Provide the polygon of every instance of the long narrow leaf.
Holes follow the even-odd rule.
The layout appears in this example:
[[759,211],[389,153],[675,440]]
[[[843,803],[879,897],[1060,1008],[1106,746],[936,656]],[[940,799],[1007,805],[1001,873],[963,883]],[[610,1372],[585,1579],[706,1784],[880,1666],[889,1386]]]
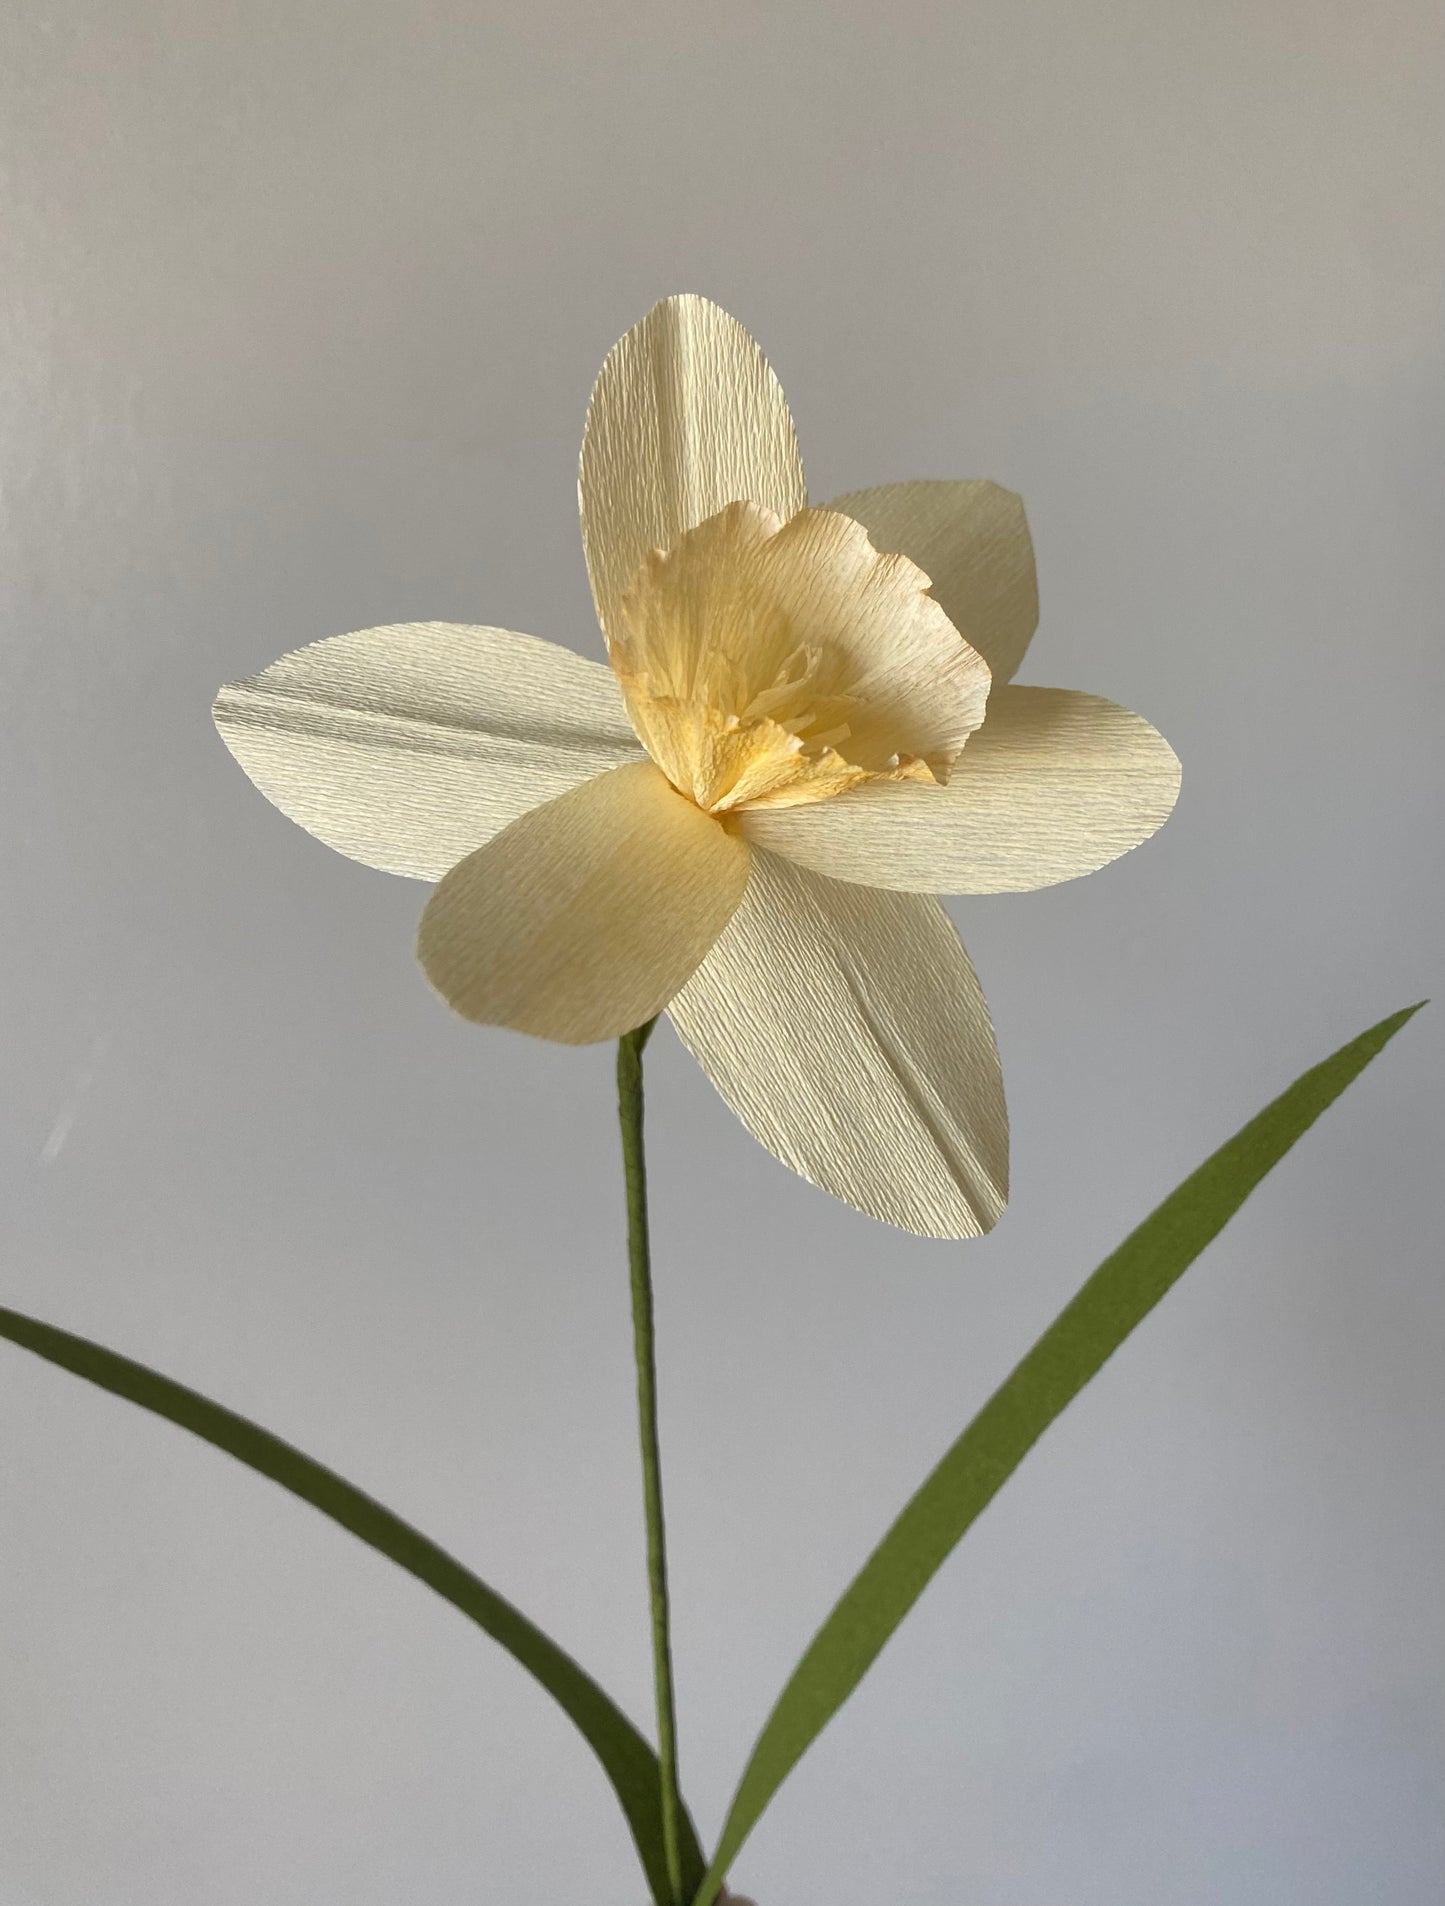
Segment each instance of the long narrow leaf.
[[[0,1335],[46,1360],[185,1429],[300,1497],[426,1584],[503,1646],[557,1701],[593,1749],[621,1803],[655,1900],[665,1906],[669,1895],[663,1849],[659,1767],[653,1749],[599,1686],[564,1652],[514,1606],[423,1535],[336,1474],[244,1418],[136,1362],[68,1332],[0,1306]],[[685,1880],[690,1889],[698,1885],[704,1862],[691,1821],[683,1814]]]
[[891,1527],[820,1629],[780,1696],[747,1764],[711,1867],[696,1895],[697,1906],[707,1906],[735,1856],[790,1771],[855,1688],[951,1551],[1038,1439],[1229,1220],[1259,1182],[1420,1007],[1396,1012],[1303,1075],[1193,1174],[1100,1266],[948,1451]]

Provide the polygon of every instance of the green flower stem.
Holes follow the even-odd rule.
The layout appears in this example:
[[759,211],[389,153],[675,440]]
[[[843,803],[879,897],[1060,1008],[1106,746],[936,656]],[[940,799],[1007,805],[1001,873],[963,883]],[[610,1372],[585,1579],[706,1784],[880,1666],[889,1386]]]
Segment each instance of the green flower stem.
[[669,1629],[669,1607],[657,1409],[656,1363],[643,1130],[644,1103],[642,1054],[656,1020],[625,1035],[619,1042],[617,1066],[618,1101],[626,1192],[629,1256],[654,1667],[664,1855],[673,1906],[685,1906],[682,1852],[682,1806],[678,1778],[675,1708]]

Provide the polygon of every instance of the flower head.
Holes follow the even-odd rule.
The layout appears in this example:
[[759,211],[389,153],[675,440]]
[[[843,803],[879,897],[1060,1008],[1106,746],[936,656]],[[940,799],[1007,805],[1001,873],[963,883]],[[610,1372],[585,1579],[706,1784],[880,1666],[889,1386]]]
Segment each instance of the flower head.
[[1011,683],[1038,617],[1032,551],[1019,498],[986,481],[891,484],[809,509],[792,423],[778,382],[743,327],[703,298],[661,302],[608,354],[589,407],[579,476],[584,548],[611,668],[546,642],[494,628],[422,623],[367,630],[315,643],[222,690],[214,709],[222,737],[263,794],[322,840],[371,866],[438,882],[421,920],[419,958],[436,989],[464,1017],[578,1044],[618,1036],[664,1010],[726,1101],[776,1157],[860,1210],[926,1235],[961,1237],[989,1230],[1007,1201],[1007,1123],[995,1039],[972,966],[935,894],[1030,890],[1094,870],[1142,841],[1164,821],[1178,792],[1178,761],[1147,722],[1098,697]]

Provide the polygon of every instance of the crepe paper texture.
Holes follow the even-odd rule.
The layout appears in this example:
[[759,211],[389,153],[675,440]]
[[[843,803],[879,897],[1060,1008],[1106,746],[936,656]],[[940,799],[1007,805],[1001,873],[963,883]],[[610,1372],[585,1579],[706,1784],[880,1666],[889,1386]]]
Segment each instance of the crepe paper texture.
[[864,1213],[928,1237],[969,1238],[990,1230],[1007,1202],[1008,1124],[993,1027],[971,964],[935,895],[1027,891],[1094,871],[1149,837],[1172,811],[1180,764],[1148,722],[1094,695],[1011,685],[1037,622],[1036,567],[1020,498],[985,480],[886,484],[810,509],[795,432],[782,389],[752,337],[717,305],[693,295],[663,299],[606,357],[586,417],[579,482],[583,546],[610,667],[548,642],[494,628],[415,622],[315,642],[219,692],[215,721],[238,762],[272,803],[332,847],[373,867],[438,883],[420,923],[418,956],[436,990],[462,1016],[574,1044],[614,1038],[665,1012],[721,1095],[763,1145],[797,1173]]
[[[673,1883],[663,1841],[662,1770],[651,1748],[593,1680],[511,1604],[424,1536],[335,1474],[244,1418],[122,1355],[6,1308],[0,1308],[0,1337],[187,1430],[302,1498],[424,1582],[505,1647],[556,1699],[594,1750],[622,1805],[656,1906],[749,1906],[721,1888],[727,1869],[788,1774],[860,1681],[947,1556],[1045,1431],[1237,1211],[1251,1191],[1416,1011],[1418,1006],[1396,1012],[1305,1073],[1199,1168],[1100,1266],[948,1451],[901,1514],[819,1631],[777,1702],[744,1772],[712,1863],[706,1867],[691,1820],[679,1805],[677,1855],[680,1883]],[[623,1042],[618,1066],[627,1067],[640,1127],[640,1056],[645,1034]],[[645,1204],[640,1153],[628,1162],[629,1203]]]

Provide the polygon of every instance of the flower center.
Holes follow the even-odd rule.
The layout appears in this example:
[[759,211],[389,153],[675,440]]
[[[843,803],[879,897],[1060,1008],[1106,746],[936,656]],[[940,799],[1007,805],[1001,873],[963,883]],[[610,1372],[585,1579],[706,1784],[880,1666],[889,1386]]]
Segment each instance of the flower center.
[[608,630],[610,656],[640,740],[675,787],[708,813],[818,801],[872,780],[941,782],[982,714],[989,681],[988,669],[927,595],[927,577],[904,557],[879,555],[859,525],[833,512],[806,510],[787,523],[755,505],[738,502],[685,534],[669,552],[654,552],[620,603],[620,627]]

